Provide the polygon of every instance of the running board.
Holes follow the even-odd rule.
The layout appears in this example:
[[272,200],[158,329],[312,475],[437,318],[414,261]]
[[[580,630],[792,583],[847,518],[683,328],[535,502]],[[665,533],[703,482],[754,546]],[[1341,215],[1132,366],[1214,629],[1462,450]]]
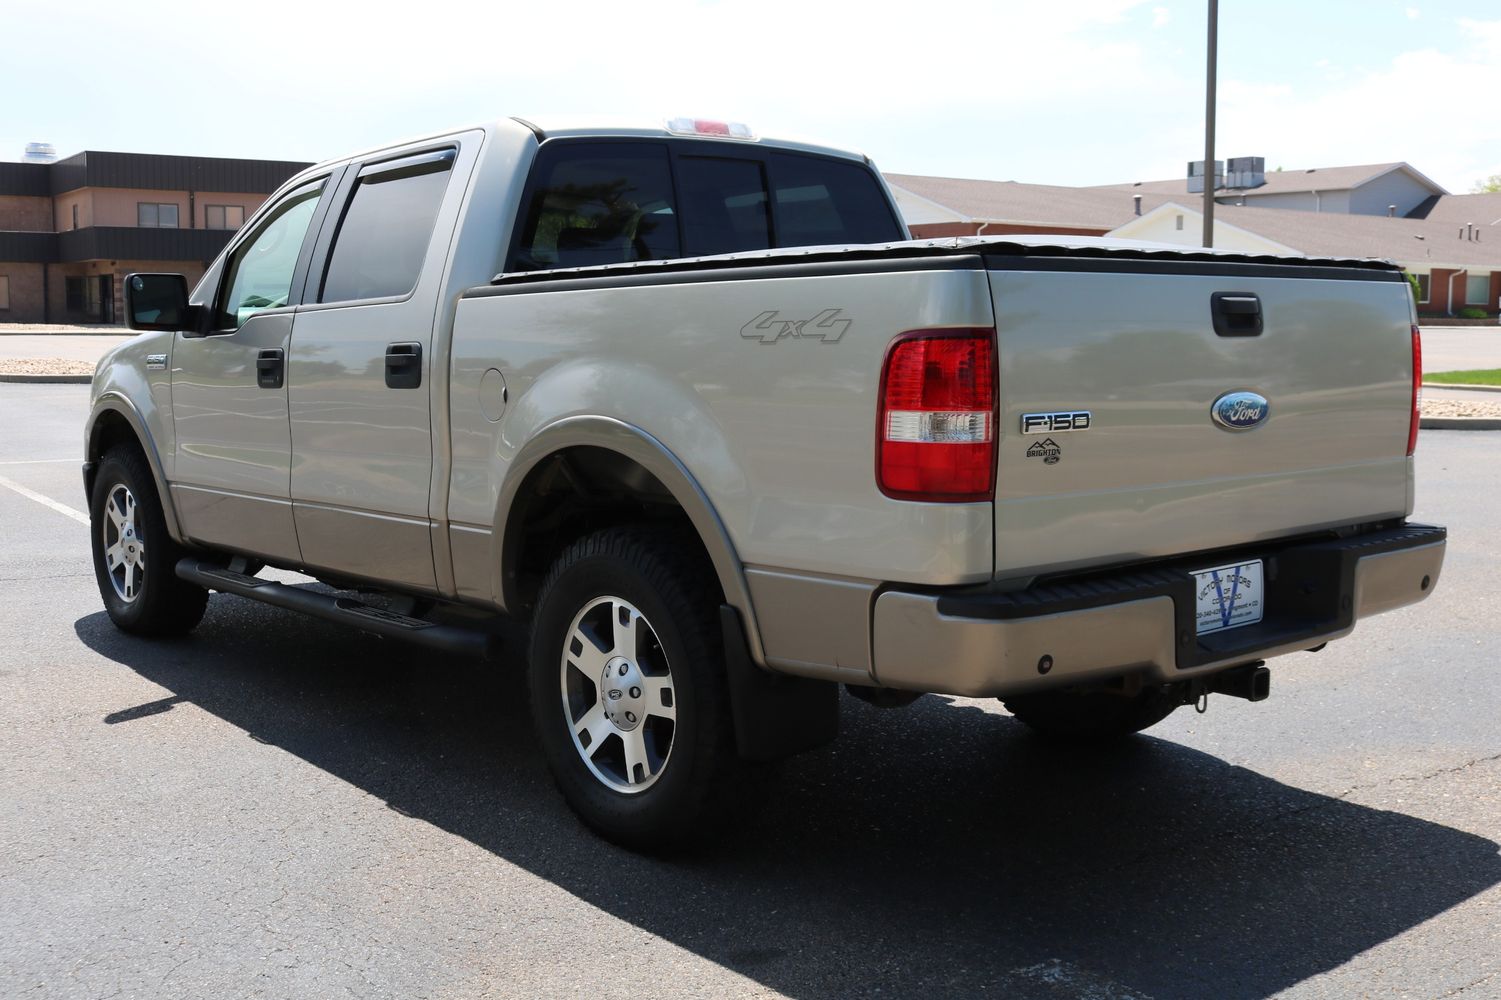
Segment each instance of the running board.
[[174,570],[179,578],[206,588],[231,594],[349,626],[381,636],[405,640],[443,651],[492,659],[498,654],[500,643],[497,637],[476,629],[436,623],[369,605],[352,598],[315,592],[252,576],[189,556],[178,562]]

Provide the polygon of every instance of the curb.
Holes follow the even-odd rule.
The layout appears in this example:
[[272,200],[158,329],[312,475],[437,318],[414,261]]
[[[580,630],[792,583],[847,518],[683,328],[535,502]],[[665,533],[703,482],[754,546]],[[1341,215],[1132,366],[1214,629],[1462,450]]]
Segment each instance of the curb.
[[1420,417],[1420,429],[1447,430],[1473,430],[1478,431],[1501,430],[1501,418],[1451,417]]
[[1424,382],[1421,387],[1425,389],[1472,391],[1487,392],[1501,392],[1501,386],[1495,385],[1484,385],[1430,382]]
[[0,372],[0,383],[59,384],[91,384],[93,375],[44,374],[22,373],[8,373]]

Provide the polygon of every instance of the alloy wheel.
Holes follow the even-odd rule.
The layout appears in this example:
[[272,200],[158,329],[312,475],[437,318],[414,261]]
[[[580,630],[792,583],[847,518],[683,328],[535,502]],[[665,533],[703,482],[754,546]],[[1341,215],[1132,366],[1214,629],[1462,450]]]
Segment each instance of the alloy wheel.
[[676,726],[676,704],[670,665],[654,628],[634,605],[620,597],[606,596],[593,599],[575,616],[565,636],[560,665],[562,705],[574,747],[593,776],[614,791],[632,794],[646,790],[661,776],[671,754]]

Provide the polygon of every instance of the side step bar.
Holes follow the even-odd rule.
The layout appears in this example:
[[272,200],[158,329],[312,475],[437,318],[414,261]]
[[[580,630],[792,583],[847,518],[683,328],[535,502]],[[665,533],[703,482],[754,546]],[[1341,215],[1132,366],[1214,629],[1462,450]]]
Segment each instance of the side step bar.
[[490,659],[497,658],[500,646],[498,638],[480,630],[436,623],[375,607],[349,597],[317,593],[249,575],[188,556],[177,563],[175,570],[177,577],[201,586],[353,627],[376,635],[410,641],[438,650]]

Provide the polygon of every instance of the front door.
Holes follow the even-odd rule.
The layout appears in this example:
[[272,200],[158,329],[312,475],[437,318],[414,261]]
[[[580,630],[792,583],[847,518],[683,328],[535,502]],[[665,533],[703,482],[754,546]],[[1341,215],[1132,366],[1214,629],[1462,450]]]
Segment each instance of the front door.
[[429,504],[433,457],[431,408],[432,354],[435,307],[462,185],[450,185],[457,149],[450,145],[349,168],[337,204],[343,207],[336,231],[321,237],[313,261],[325,262],[312,277],[293,329],[288,374],[292,449],[291,492],[303,561],[308,567],[430,591],[436,589]]
[[178,332],[172,354],[172,399],[176,447],[172,490],[185,534],[207,545],[300,563],[289,492],[291,450],[285,358],[327,177],[290,191],[259,220],[232,249],[224,263],[221,280],[205,307],[213,313],[206,329]]

